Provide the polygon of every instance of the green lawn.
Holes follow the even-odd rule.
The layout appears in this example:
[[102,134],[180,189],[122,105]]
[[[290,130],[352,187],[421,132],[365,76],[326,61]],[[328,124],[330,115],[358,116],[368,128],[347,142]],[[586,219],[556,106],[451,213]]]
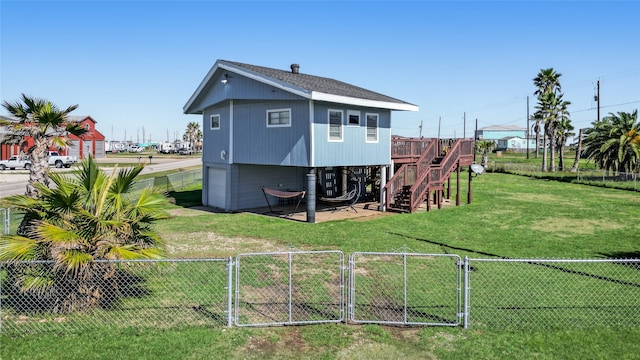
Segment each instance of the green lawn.
[[[159,223],[158,228],[166,239],[169,257],[228,257],[242,253],[299,250],[341,250],[347,254],[360,251],[392,252],[401,248],[418,253],[453,254],[475,258],[577,258],[640,257],[640,224],[638,217],[640,193],[495,173],[488,173],[473,178],[473,204],[411,214],[400,214],[368,220],[348,220],[315,224],[308,224],[252,214],[208,214],[186,213]],[[461,358],[484,359],[557,359],[634,359],[640,352],[640,327],[598,327],[584,330],[557,328],[525,331],[511,328],[475,327],[465,330],[460,327],[421,327],[409,328],[373,325],[324,324],[318,325],[266,328],[226,328],[219,326],[178,325],[173,328],[156,328],[120,329],[116,326],[98,326],[89,332],[70,334],[59,332],[20,337],[0,336],[0,359],[60,358],[71,359],[112,358],[128,358],[349,359],[457,359]],[[180,206],[196,204],[201,192],[192,188],[181,192],[172,193],[176,204],[171,208],[181,212]],[[572,284],[568,277],[556,280],[561,288]],[[536,265],[535,277],[550,270]],[[511,276],[521,272],[511,267]]]

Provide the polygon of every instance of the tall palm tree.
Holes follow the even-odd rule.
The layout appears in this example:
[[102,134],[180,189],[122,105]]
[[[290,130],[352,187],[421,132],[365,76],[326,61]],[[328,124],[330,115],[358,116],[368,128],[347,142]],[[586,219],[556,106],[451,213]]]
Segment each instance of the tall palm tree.
[[557,140],[556,145],[556,149],[558,153],[559,163],[558,170],[564,170],[564,147],[569,138],[575,135],[574,131],[573,133],[574,128],[568,115],[561,115],[557,124],[556,134]]
[[10,113],[19,119],[15,122],[2,122],[10,134],[24,138],[28,136],[34,140],[34,146],[27,150],[31,161],[30,176],[27,185],[26,194],[34,199],[37,195],[36,183],[41,183],[48,187],[49,182],[48,173],[48,149],[53,146],[60,148],[70,145],[70,140],[66,135],[71,134],[80,136],[87,131],[79,124],[67,121],[68,114],[76,109],[79,105],[72,105],[65,109],[60,109],[53,103],[45,99],[35,98],[22,94],[21,100],[13,102],[4,101],[2,106]]
[[561,91],[561,85],[559,79],[563,74],[556,72],[552,67],[547,69],[541,69],[537,76],[533,79],[534,85],[538,89],[533,94],[538,96],[553,92],[556,93]]
[[195,148],[196,146],[196,151],[198,152],[202,151],[202,146],[203,134],[202,130],[198,129],[196,135],[196,143]]
[[581,127],[579,130],[578,138],[578,142],[575,156],[573,165],[570,172],[574,172],[578,171],[579,165],[579,159],[580,159],[583,147],[583,141],[584,137],[583,134],[583,130]]
[[[61,173],[50,173],[50,179],[56,186],[51,188],[36,182],[37,198],[20,195],[5,198],[5,202],[31,219],[26,226],[25,235],[0,235],[0,259],[16,265],[10,273],[11,281],[15,286],[11,291],[31,298],[35,303],[52,311],[63,313],[91,308],[98,305],[106,306],[118,296],[118,272],[112,263],[100,262],[103,260],[157,259],[163,256],[161,237],[151,228],[154,221],[166,217],[162,207],[168,202],[163,195],[148,188],[132,197],[133,181],[145,165],[139,165],[129,169],[115,169],[109,174],[102,172],[90,156],[80,164],[81,170],[73,178]],[[19,264],[20,261],[30,261],[29,265]]]
[[638,113],[637,109],[633,113],[619,112],[616,114],[611,113],[600,120],[593,123],[593,128],[586,129],[584,142],[585,150],[585,154],[589,159],[593,160],[603,169],[616,172],[623,172],[640,170],[640,122],[638,122]]
[[188,140],[190,145],[190,149],[193,151],[195,145],[198,137],[198,133],[200,130],[200,124],[197,122],[189,122],[187,125],[186,131],[184,137]]
[[[548,69],[541,69],[540,73],[533,80],[534,84],[537,88],[534,93],[538,99],[537,111],[534,115],[536,129],[540,131],[540,123],[544,124],[544,148],[542,170],[547,171],[547,149],[551,150],[550,153],[549,170],[555,171],[555,153],[557,149],[557,143],[563,139],[558,139],[559,122],[563,119],[568,120],[569,114],[567,107],[571,103],[562,99],[561,86],[559,80],[562,74],[556,72],[552,67]],[[547,139],[548,138],[549,147],[547,148]]]

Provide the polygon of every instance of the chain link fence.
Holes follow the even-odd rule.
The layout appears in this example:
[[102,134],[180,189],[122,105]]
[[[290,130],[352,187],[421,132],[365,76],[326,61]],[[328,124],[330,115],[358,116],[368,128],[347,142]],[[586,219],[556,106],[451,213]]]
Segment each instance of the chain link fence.
[[466,285],[465,290],[467,325],[476,328],[501,329],[548,329],[605,327],[640,327],[640,259],[592,260],[488,259],[469,259],[465,264]]
[[340,322],[344,320],[344,254],[339,251],[321,251],[317,252],[295,252],[248,254],[239,255],[236,260],[236,279],[235,322],[237,326],[250,326],[283,325]]
[[143,190],[144,188],[153,187],[161,191],[167,192],[179,190],[197,184],[201,184],[202,180],[202,169],[191,169],[193,170],[183,171],[153,178],[136,181],[133,185],[132,193],[135,193]]
[[[47,332],[85,332],[93,329],[156,328],[292,325],[337,322],[413,325],[457,326],[463,324],[465,328],[516,330],[640,327],[640,259],[466,259],[462,262],[457,255],[400,253],[352,253],[344,267],[344,253],[337,251],[247,254],[242,254],[233,259],[180,259],[156,261],[97,261],[81,281],[48,262],[0,263],[0,333],[17,336]],[[46,290],[37,291],[37,285],[47,283]]]
[[578,169],[574,172],[570,172],[570,167],[565,167],[565,169],[556,168],[554,172],[542,171],[540,165],[527,164],[523,163],[503,163],[492,161],[487,166],[488,170],[495,172],[502,172],[533,177],[545,177],[552,176],[558,179],[565,178],[584,184],[590,184],[614,188],[639,191],[639,180],[640,175],[638,173],[618,172],[614,172],[605,170],[583,169]]
[[[96,261],[91,270],[93,276],[75,277],[66,274],[65,269],[57,269],[52,262],[40,262],[0,263],[0,330],[1,334],[20,335],[48,332],[86,332],[98,328],[171,328],[191,326],[230,326],[230,291],[228,287],[231,268],[231,259],[197,259],[191,260],[125,261]],[[46,281],[48,286],[40,286]]]
[[11,214],[10,208],[0,208],[0,218],[2,233],[6,235],[10,234]]
[[373,253],[359,252],[351,255],[349,261],[349,298],[350,320],[356,323],[375,323],[405,325],[439,325],[454,326],[460,324],[461,300],[460,296],[462,263],[458,255],[437,255],[394,253]]

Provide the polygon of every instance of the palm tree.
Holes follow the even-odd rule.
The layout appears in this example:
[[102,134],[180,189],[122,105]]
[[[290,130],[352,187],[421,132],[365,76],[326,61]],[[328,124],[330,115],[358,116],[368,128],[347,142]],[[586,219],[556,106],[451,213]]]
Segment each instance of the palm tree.
[[20,101],[11,102],[4,101],[2,106],[10,113],[19,119],[15,122],[3,122],[9,133],[22,138],[31,137],[35,143],[28,151],[31,163],[30,174],[26,194],[34,199],[37,195],[36,183],[40,183],[49,186],[47,151],[53,146],[60,148],[70,145],[70,140],[66,135],[71,134],[79,136],[87,132],[80,124],[67,121],[68,114],[76,109],[79,105],[74,105],[62,110],[48,100],[29,97],[23,93]]
[[[15,264],[10,273],[11,280],[7,284],[15,284],[11,291],[27,297],[48,310],[61,313],[92,308],[98,305],[106,306],[118,296],[118,277],[121,272],[113,264],[102,260],[154,259],[163,257],[161,238],[150,226],[157,220],[167,216],[162,208],[167,202],[165,196],[146,187],[141,193],[131,196],[134,180],[145,165],[139,165],[129,169],[115,169],[109,174],[102,172],[90,156],[80,164],[81,170],[73,178],[61,173],[51,173],[50,178],[56,187],[49,188],[43,184],[36,183],[37,194],[35,198],[24,195],[18,195],[5,198],[5,202],[31,219],[25,228],[25,235],[4,235],[0,237],[0,260]],[[27,266],[19,261],[29,261]]]
[[190,122],[187,124],[187,128],[184,136],[185,140],[188,140],[190,145],[190,150],[193,150],[195,145],[198,138],[198,133],[200,130],[200,124],[197,122]]
[[566,116],[561,115],[557,124],[556,134],[557,140],[556,145],[559,156],[559,170],[564,170],[564,147],[569,138],[575,135],[573,126],[570,119]]
[[570,172],[574,172],[578,171],[579,165],[579,160],[581,156],[583,145],[583,141],[584,137],[583,134],[583,130],[582,127],[579,131],[578,138],[578,142],[575,156],[573,165]]
[[480,152],[482,152],[482,156],[481,165],[486,168],[488,163],[488,154],[496,145],[494,141],[490,140],[481,140],[477,142],[477,147]]
[[562,118],[568,118],[569,114],[567,108],[570,102],[562,100],[561,86],[559,80],[562,74],[558,73],[552,68],[541,69],[540,73],[533,79],[534,84],[537,88],[534,93],[538,99],[537,112],[533,115],[536,122],[535,127],[536,131],[540,131],[540,123],[544,124],[544,146],[542,166],[542,171],[547,171],[547,138],[548,138],[550,154],[549,170],[555,171],[555,156],[557,137],[558,121]]
[[562,75],[561,73],[557,73],[552,67],[547,69],[541,69],[537,76],[533,79],[534,85],[538,88],[533,94],[540,96],[552,92],[556,93],[561,91],[561,87],[559,79]]
[[202,150],[202,146],[203,134],[202,130],[198,129],[197,131],[196,138],[196,150],[197,152],[201,152]]
[[599,121],[593,123],[593,128],[586,129],[584,142],[585,150],[585,154],[589,159],[593,160],[603,169],[616,172],[626,172],[640,169],[640,122],[637,122],[638,114],[637,109],[633,113],[619,112],[616,114],[611,113]]

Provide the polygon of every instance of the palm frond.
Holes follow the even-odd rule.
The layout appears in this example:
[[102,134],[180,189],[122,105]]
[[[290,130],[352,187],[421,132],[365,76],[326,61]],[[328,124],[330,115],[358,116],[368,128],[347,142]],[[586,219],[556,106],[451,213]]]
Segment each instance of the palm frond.
[[37,241],[18,235],[4,235],[0,237],[0,261],[21,261],[36,260],[40,259],[40,247]]
[[70,273],[76,275],[83,269],[87,267],[94,261],[91,255],[85,252],[73,249],[61,251],[57,259],[59,265],[65,267],[65,273]]

